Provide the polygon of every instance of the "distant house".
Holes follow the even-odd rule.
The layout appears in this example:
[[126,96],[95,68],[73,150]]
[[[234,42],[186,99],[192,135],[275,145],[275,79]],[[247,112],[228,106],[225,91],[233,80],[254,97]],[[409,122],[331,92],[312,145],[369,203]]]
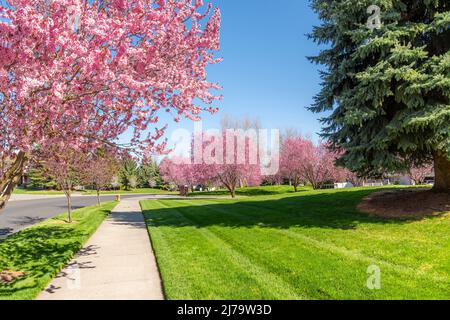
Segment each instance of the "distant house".
[[389,185],[403,185],[408,186],[413,185],[413,181],[410,176],[411,175],[403,174],[392,174],[394,175],[389,175],[389,179],[390,181]]
[[397,184],[402,185],[413,185],[413,182],[410,176],[408,175],[401,175],[398,180],[399,183]]
[[352,188],[355,186],[350,182],[343,182],[341,183],[335,183],[334,186],[335,189],[343,189],[348,188]]
[[[410,186],[415,185],[415,183],[409,174],[391,174],[386,176],[386,178],[380,179],[370,179],[366,180],[363,184],[363,186],[368,187],[372,187],[390,185],[399,185]],[[433,184],[434,182],[434,173],[430,173],[429,176],[426,177],[425,182],[427,184]]]
[[349,188],[353,188],[354,186],[352,183],[348,182],[339,182],[341,183],[336,183],[324,184],[320,186],[320,189],[340,189]]
[[388,179],[367,179],[363,181],[362,186],[365,187],[380,187],[382,186],[391,184],[390,180]]

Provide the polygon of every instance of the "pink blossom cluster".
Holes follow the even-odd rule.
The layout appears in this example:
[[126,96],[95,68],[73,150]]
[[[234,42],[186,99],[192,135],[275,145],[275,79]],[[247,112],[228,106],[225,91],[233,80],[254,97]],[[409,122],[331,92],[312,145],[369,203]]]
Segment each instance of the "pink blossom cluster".
[[[257,146],[250,142],[250,138],[246,140],[244,150],[237,150],[240,146],[235,139],[234,143],[226,138],[226,132],[223,132],[219,140],[216,136],[203,133],[201,150],[197,150],[193,147],[191,151],[191,158],[178,158],[180,157],[167,158],[162,162],[160,170],[164,180],[179,186],[212,185],[218,185],[226,187],[234,198],[236,189],[238,186],[257,186],[261,184],[262,178],[260,166],[257,159],[253,162],[251,154],[258,154]],[[200,152],[202,156],[198,157],[197,152]],[[240,152],[243,152],[245,156],[243,158]],[[224,158],[230,161],[220,161]],[[200,157],[201,161],[197,161]],[[232,143],[233,145],[226,145]]]
[[[174,157],[165,159],[161,165],[161,173],[164,180],[179,186],[189,186],[214,184],[226,187],[233,197],[238,186],[259,186],[263,181],[281,184],[286,179],[290,181],[297,191],[299,185],[309,183],[316,189],[321,187],[326,183],[352,181],[355,177],[349,170],[336,166],[335,162],[339,155],[329,150],[325,143],[315,144],[310,140],[299,136],[289,137],[283,141],[279,159],[279,171],[275,174],[266,177],[261,174],[261,167],[257,157],[253,159],[252,155],[258,155],[257,145],[247,139],[243,150],[238,150],[238,144],[230,145],[230,140],[226,138],[226,132],[223,132],[223,136],[215,137],[204,133],[200,140],[204,142],[199,151],[198,144],[192,143],[191,158]],[[224,158],[229,160],[230,156],[235,161],[218,161]],[[199,163],[197,159],[202,159]]]
[[35,146],[68,145],[79,150],[92,150],[105,143],[116,143],[119,136],[132,127],[133,133],[132,145],[144,147],[148,150],[161,151],[165,144],[156,142],[164,133],[165,126],[149,133],[152,124],[158,123],[160,111],[172,112],[176,121],[184,117],[194,120],[198,119],[202,111],[217,112],[214,107],[206,107],[222,97],[212,94],[211,90],[219,89],[218,85],[207,81],[206,66],[220,62],[214,56],[220,45],[220,13],[218,9],[211,12],[211,4],[206,9],[202,0],[157,0],[152,2],[141,0],[9,0],[9,6],[0,6],[0,127],[1,140],[0,153],[12,155],[19,150],[27,152]]
[[432,164],[424,164],[426,165],[418,166],[412,166],[409,172],[411,179],[416,185],[421,185],[425,183],[427,177],[432,176],[433,176],[434,169],[434,165]]
[[330,151],[326,144],[322,143],[316,145],[311,140],[301,137],[290,137],[285,140],[282,147],[280,165],[280,175],[287,178],[291,181],[296,191],[299,185],[309,183],[316,189],[321,187],[325,182],[343,182],[349,179],[351,174],[347,169],[336,166],[335,163],[339,155]]

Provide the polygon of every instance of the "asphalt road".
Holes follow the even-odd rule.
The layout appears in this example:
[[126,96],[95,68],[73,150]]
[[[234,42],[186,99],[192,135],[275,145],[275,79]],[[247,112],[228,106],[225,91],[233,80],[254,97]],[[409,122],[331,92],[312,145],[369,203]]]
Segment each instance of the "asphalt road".
[[[37,223],[48,219],[54,217],[67,211],[67,204],[65,197],[55,198],[30,200],[10,201],[4,211],[0,211],[0,239],[5,237]],[[97,202],[96,196],[83,196],[72,198],[73,209],[77,209],[89,206],[95,205]],[[102,196],[100,201],[111,201],[115,199],[114,195],[109,196]],[[122,195],[121,198],[124,199],[137,197],[141,197],[144,195]]]

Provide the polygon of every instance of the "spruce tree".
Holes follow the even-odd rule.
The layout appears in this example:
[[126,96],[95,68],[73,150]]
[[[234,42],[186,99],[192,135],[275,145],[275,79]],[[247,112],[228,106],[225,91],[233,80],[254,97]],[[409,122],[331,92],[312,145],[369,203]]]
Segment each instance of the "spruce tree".
[[138,164],[134,159],[130,158],[123,160],[121,168],[119,172],[119,178],[121,185],[126,189],[124,190],[129,190],[135,187],[136,187],[138,176]]
[[[337,1],[323,0],[312,0],[311,5],[322,21],[321,25],[314,28],[310,36],[315,42],[324,46],[324,50],[309,60],[324,66],[321,75],[323,81],[321,90],[310,109],[315,113],[328,112],[322,120],[324,125],[322,137],[330,141],[331,147],[344,153],[338,162],[363,176],[375,176],[384,172],[401,171],[411,166],[434,161],[436,178],[435,187],[437,191],[450,192],[450,0],[341,0]],[[379,28],[369,28],[368,23],[373,26],[368,9],[373,4],[381,9]]]
[[161,185],[161,179],[158,165],[156,161],[152,159],[147,160],[142,162],[139,167],[138,172],[138,176],[139,186],[142,188],[148,187],[153,188]]
[[45,172],[45,168],[44,170],[41,165],[35,165],[34,167],[30,169],[28,174],[29,180],[29,182],[26,188],[39,190],[40,189],[54,189],[58,186],[54,179]]

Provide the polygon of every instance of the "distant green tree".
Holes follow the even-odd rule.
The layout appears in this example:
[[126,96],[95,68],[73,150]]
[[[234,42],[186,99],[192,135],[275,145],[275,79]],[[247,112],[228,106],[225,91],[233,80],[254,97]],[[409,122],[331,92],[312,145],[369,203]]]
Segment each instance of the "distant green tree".
[[47,174],[42,166],[38,165],[35,166],[29,170],[28,175],[29,183],[27,184],[27,188],[32,189],[55,189],[57,186],[57,184],[53,177]]
[[146,161],[142,162],[138,169],[138,180],[139,186],[143,188],[147,187],[154,188],[160,186],[162,180],[160,175],[158,163],[155,160],[151,159]]
[[134,159],[130,158],[123,160],[120,170],[119,175],[119,181],[122,186],[125,190],[129,190],[137,186],[138,168],[138,164]]
[[444,0],[344,0],[340,1],[312,0],[312,6],[322,21],[321,25],[315,27],[310,37],[318,44],[327,45],[318,56],[309,59],[325,67],[321,74],[323,82],[321,91],[316,97],[311,110],[318,113],[328,111],[328,115],[324,119],[323,138],[330,140],[334,149],[344,153],[338,162],[363,176],[372,176],[387,172],[404,171],[412,165],[418,166],[434,160],[436,179],[435,190],[450,193],[450,0]]

